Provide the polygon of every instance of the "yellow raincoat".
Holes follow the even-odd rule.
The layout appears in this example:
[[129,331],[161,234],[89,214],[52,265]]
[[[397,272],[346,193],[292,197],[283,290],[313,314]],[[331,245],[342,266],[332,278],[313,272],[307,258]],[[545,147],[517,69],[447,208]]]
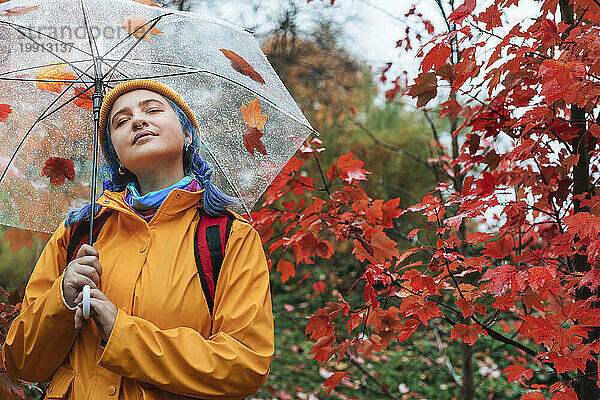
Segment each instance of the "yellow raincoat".
[[204,193],[173,189],[148,224],[125,204],[122,192],[105,192],[97,202],[104,207],[116,210],[103,227],[95,244],[103,270],[100,289],[118,309],[115,325],[105,347],[101,346],[99,333],[92,318],[78,332],[74,328],[74,311],[63,301],[62,276],[65,266],[69,232],[62,223],[46,246],[27,285],[20,315],[13,322],[2,350],[2,360],[8,373],[30,381],[51,381],[46,394],[47,399],[95,400],[100,399],[168,399],[201,398],[239,399],[254,393],[266,380],[274,350],[274,332],[267,264],[259,235],[246,221],[237,215],[232,225],[215,293],[214,316],[211,320],[194,259],[194,233],[198,217],[196,205],[201,201]]

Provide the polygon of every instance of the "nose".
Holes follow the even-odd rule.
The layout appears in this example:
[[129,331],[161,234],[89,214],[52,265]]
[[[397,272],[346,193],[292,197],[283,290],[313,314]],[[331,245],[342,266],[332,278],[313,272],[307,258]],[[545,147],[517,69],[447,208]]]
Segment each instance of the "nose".
[[148,126],[148,123],[144,116],[144,114],[136,113],[132,118],[132,124],[133,130],[137,130]]

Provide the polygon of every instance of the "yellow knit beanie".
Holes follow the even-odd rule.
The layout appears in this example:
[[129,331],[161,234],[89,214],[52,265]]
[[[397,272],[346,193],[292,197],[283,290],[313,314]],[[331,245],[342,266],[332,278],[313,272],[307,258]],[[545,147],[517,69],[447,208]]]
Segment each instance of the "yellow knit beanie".
[[100,112],[99,129],[100,145],[103,145],[105,133],[110,111],[114,103],[122,94],[138,89],[146,89],[162,95],[177,104],[184,112],[194,127],[200,132],[197,121],[193,113],[180,94],[169,87],[157,81],[144,79],[133,79],[119,84],[109,91],[107,95],[104,97]]

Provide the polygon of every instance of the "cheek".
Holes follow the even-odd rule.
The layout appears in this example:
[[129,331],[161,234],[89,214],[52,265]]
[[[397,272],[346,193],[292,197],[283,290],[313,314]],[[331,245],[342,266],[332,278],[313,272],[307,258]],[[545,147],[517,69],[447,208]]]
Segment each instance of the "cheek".
[[111,141],[115,150],[120,159],[126,147],[126,145],[125,138],[117,132],[113,132],[111,135]]

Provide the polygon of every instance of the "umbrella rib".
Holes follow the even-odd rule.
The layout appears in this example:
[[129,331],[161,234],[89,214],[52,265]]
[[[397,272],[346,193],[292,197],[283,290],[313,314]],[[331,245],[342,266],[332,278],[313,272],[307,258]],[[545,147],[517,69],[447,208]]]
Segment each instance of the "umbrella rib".
[[[86,51],[77,47],[70,43],[41,32],[32,28],[21,25],[3,21],[0,21],[0,24],[4,24],[10,27],[23,35],[24,34],[15,28],[18,27],[27,30],[31,32],[37,33],[50,39],[57,41],[57,42],[68,46],[72,48],[85,54],[93,57],[93,55]],[[40,68],[45,66],[56,65],[57,63],[48,64],[36,67],[31,67],[0,73],[0,76],[6,74],[18,72],[25,71],[29,69],[33,69]],[[91,60],[78,60],[76,61],[71,61],[71,63],[88,62]],[[126,77],[127,75],[118,70],[117,71],[118,73]],[[110,67],[111,66],[102,59],[103,64],[105,64]],[[51,54],[56,55],[54,52],[49,51]]]
[[51,116],[55,113],[62,109],[64,107],[69,104],[75,99],[80,97],[95,85],[95,83],[93,83],[87,86],[86,86],[84,90],[80,91],[80,93],[73,96],[62,104],[56,108],[51,112],[45,115],[43,113],[42,116],[35,123],[40,122]]
[[[92,55],[91,55],[93,62],[94,71],[97,78],[99,76],[95,60],[95,59],[99,54],[97,46],[95,39],[92,34],[90,27],[88,23],[87,15],[83,1],[84,0],[80,0],[80,4],[81,4],[84,21],[85,28],[87,33],[90,50]],[[96,50],[96,57],[94,54],[94,47]]]
[[[75,70],[82,72],[82,70],[81,70],[69,61],[68,60],[53,52],[48,50],[43,44],[41,44],[21,31],[19,29],[15,28],[17,31],[30,40],[41,47],[43,49],[47,51],[61,60],[68,64]],[[88,74],[84,72],[84,74],[90,78],[90,79],[94,79],[93,77]]]
[[106,53],[105,53],[103,57],[107,55],[114,49],[119,45],[126,39],[130,37],[136,32],[144,27],[152,21],[155,20],[153,24],[144,32],[142,36],[137,39],[137,40],[117,62],[107,73],[103,75],[103,79],[109,75],[125,58],[128,54],[132,52],[133,50],[146,36],[156,25],[160,20],[160,19],[166,15],[170,15],[172,14],[165,14],[165,15],[159,16],[147,22],[143,25],[139,27],[133,32],[131,33],[125,38]]
[[[64,80],[44,79],[22,78],[16,78],[0,77],[0,80],[10,81],[31,82],[40,82],[57,83],[61,83],[68,84],[74,81],[72,80]],[[77,82],[79,82],[87,84],[89,83],[93,83],[93,81],[87,81],[81,80]]]
[[[20,78],[2,77],[5,75],[12,74],[20,72],[24,72],[54,65],[57,63],[53,63],[51,64],[38,65],[36,66],[23,68],[0,73],[0,80],[18,81],[31,82],[52,82],[67,83],[72,81],[70,80],[54,80],[44,79],[24,78]],[[81,60],[71,61],[73,63],[83,63],[88,62],[92,63],[90,59]],[[121,70],[116,69],[116,73],[117,72],[127,78],[127,75],[120,71]],[[80,80],[80,82],[85,83],[93,83],[93,81],[88,81]],[[102,60],[103,64],[104,64],[110,67],[110,64],[104,60]],[[104,86],[108,87],[107,85]]]
[[[0,177],[0,183],[1,183],[9,169],[11,164],[35,126],[46,117],[44,115],[77,81],[72,81],[46,108],[38,118],[31,126],[21,140],[12,155]],[[65,103],[59,107],[62,108],[64,106],[69,103]],[[90,65],[88,69],[91,67]]]
[[[52,64],[48,64],[38,65],[30,67],[26,67],[1,73],[0,74],[0,78],[4,75],[17,73],[21,72],[25,72],[30,70],[34,70],[45,67],[56,65],[56,63],[50,63]],[[70,61],[73,63],[78,63],[91,62],[91,60],[89,59],[83,59],[85,60],[80,60]]]
[[4,21],[0,21],[0,24],[8,25],[17,31],[22,34],[16,27],[22,28],[32,32],[34,32],[68,46],[89,56],[93,56],[88,52],[73,45],[73,43],[67,42],[49,35],[41,32],[30,27]]
[[[139,79],[151,79],[195,74],[198,73],[205,73],[216,76],[236,85],[240,86],[257,96],[259,96],[276,109],[303,126],[307,128],[317,136],[320,136],[319,132],[306,123],[300,120],[294,115],[279,106],[267,96],[261,94],[249,87],[228,77],[212,71],[197,69],[199,70],[168,74],[139,77]],[[127,79],[117,79],[113,80],[107,80],[106,83],[119,82],[123,81]]]
[[[115,60],[109,59],[107,60],[103,58],[101,58],[102,63],[111,68],[112,72],[110,73],[111,75],[111,80],[113,75],[117,73],[123,76],[127,80],[131,79],[129,76],[117,68],[112,68],[113,66],[106,61],[117,61]],[[110,89],[110,85],[109,87],[105,82],[104,78],[103,76],[102,83],[106,88]]]

